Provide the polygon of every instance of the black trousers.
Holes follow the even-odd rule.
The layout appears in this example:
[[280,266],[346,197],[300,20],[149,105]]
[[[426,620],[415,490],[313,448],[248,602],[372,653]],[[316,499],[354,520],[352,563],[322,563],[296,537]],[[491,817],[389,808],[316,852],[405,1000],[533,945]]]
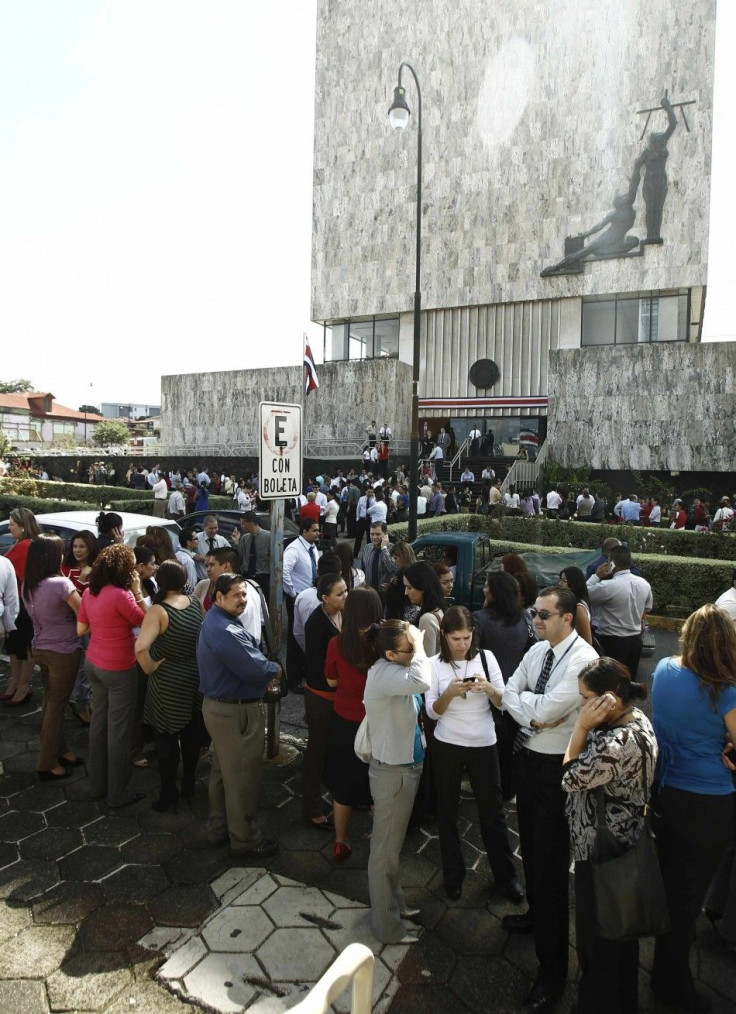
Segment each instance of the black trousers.
[[294,598],[284,593],[284,600],[286,605],[288,622],[287,645],[287,680],[289,688],[298,687],[302,684],[306,676],[306,659],[304,653],[294,637],[293,631],[294,627]]
[[619,661],[629,669],[632,679],[636,679],[639,664],[641,656],[643,639],[641,634],[625,637],[614,636],[603,634],[596,630],[596,636],[601,646],[603,655],[607,656]]
[[176,733],[153,732],[157,752],[161,785],[160,796],[163,801],[171,801],[177,797],[176,779],[180,756],[183,764],[182,787],[186,793],[193,794],[194,788],[196,767],[202,742],[203,721],[200,711],[190,719],[188,724]]
[[436,788],[437,818],[445,884],[449,887],[460,887],[466,873],[457,826],[462,774],[466,770],[477,805],[480,830],[495,882],[499,885],[506,884],[516,876],[501,793],[497,746],[469,747],[442,742],[435,735],[433,743],[433,770]]
[[353,556],[358,558],[363,538],[368,534],[370,527],[370,522],[367,517],[355,519],[355,538],[353,550]]
[[346,511],[347,531],[347,536],[350,538],[355,538],[356,534],[356,506],[353,504],[348,504]]
[[689,965],[689,951],[695,936],[695,927],[708,887],[731,837],[734,800],[733,795],[708,795],[690,792],[666,786],[657,793],[654,803],[657,845],[671,923],[670,932],[656,939],[651,980],[652,989],[658,998],[675,999],[693,991],[694,985]]
[[322,816],[326,810],[322,795],[322,786],[327,755],[331,724],[334,707],[333,701],[321,697],[305,688],[304,699],[305,716],[308,730],[307,748],[304,757],[303,768],[302,815],[308,819]]
[[260,587],[263,592],[267,604],[270,604],[270,573],[256,573],[253,578]]
[[552,991],[562,990],[567,979],[569,930],[569,861],[570,849],[568,825],[565,814],[565,794],[561,787],[562,755],[546,755],[523,748],[518,755],[517,811],[527,899],[534,923],[535,950],[540,964],[539,979]]
[[575,867],[575,907],[577,955],[581,973],[578,989],[577,1014],[636,1014],[638,1007],[638,968],[639,948],[638,941],[610,941],[595,936],[594,908],[595,904],[591,863],[587,861],[577,861]]

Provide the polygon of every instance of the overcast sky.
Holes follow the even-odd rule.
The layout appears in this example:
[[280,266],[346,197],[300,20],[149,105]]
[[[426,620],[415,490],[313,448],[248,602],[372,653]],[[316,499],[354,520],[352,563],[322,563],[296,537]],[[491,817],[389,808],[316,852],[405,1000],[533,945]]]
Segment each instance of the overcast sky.
[[[61,0],[0,0],[0,379],[26,377],[70,406],[105,401],[159,403],[161,374],[299,363],[303,332],[322,335],[310,322],[311,201],[316,0]],[[719,3],[709,279],[704,336],[736,339],[732,293],[736,204],[734,200],[736,3]],[[321,336],[313,351],[321,357]]]

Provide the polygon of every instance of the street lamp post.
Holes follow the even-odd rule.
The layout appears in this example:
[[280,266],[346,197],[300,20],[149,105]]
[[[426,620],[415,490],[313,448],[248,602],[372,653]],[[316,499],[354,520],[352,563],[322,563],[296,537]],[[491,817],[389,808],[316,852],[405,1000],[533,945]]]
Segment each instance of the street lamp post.
[[411,74],[416,86],[418,107],[417,160],[416,256],[415,261],[416,277],[414,299],[411,423],[411,437],[409,475],[409,512],[408,533],[409,541],[413,541],[417,535],[417,487],[419,460],[418,389],[420,349],[421,279],[421,232],[422,210],[422,106],[420,85],[416,73],[410,64],[402,62],[399,68],[397,86],[394,90],[393,102],[389,110],[389,120],[395,130],[404,130],[408,124],[410,116],[410,110],[406,102],[405,91],[402,85],[402,72],[405,67]]

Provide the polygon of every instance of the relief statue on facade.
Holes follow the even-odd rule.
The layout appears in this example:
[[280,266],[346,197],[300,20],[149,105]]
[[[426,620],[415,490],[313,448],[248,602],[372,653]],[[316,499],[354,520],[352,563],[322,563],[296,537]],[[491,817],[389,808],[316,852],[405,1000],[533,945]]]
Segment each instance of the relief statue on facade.
[[[582,272],[586,261],[641,255],[643,247],[649,244],[662,245],[661,228],[663,211],[668,189],[666,166],[668,155],[667,144],[677,126],[675,108],[680,108],[688,132],[689,127],[682,107],[693,102],[671,103],[666,92],[659,106],[639,112],[648,114],[644,133],[652,113],[661,109],[667,114],[668,124],[666,131],[650,133],[646,149],[636,158],[627,192],[614,198],[612,211],[588,231],[565,239],[565,257],[559,262],[542,270],[541,277]],[[643,240],[628,232],[634,225],[637,213],[635,204],[641,183],[647,235]]]

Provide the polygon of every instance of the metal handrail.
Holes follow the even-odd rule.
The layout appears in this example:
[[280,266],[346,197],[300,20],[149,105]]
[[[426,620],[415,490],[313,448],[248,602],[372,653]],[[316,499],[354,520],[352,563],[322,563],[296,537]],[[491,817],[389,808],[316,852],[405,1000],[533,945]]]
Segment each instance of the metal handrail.
[[352,984],[351,1014],[371,1014],[373,1003],[373,984],[375,957],[368,947],[359,943],[352,943],[340,954],[300,1003],[290,1009],[293,1014],[328,1014],[331,1004]]
[[449,463],[449,481],[452,482],[452,469],[459,461],[464,452],[466,452],[470,443],[470,438],[466,437],[464,441],[460,444],[456,453]]
[[535,484],[538,479],[542,464],[547,461],[547,441],[545,441],[540,449],[534,462],[519,460],[514,461],[503,481],[501,487],[502,494],[506,493],[511,485],[515,486]]

